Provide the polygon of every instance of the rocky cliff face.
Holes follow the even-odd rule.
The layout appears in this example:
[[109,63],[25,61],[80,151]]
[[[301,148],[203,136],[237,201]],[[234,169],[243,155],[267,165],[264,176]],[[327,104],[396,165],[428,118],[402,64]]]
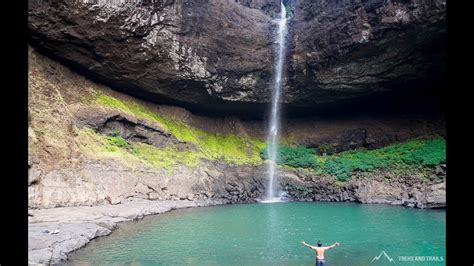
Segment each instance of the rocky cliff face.
[[191,104],[208,105],[221,104],[225,101],[260,102],[265,98],[268,78],[271,74],[271,39],[269,35],[271,31],[271,18],[258,10],[246,7],[234,1],[166,1],[130,3],[123,1],[63,1],[51,3],[39,3],[32,1],[29,10],[30,40],[43,50],[81,69],[90,75],[119,89],[134,95],[147,95],[147,99],[156,101],[164,96],[169,99]]
[[[66,0],[48,1],[30,0],[28,9],[30,42],[42,51],[96,80],[110,85],[114,88],[151,101],[178,104],[196,111],[243,113],[261,113],[270,99],[269,84],[272,72],[272,47],[274,43],[272,18],[280,9],[278,0],[203,1],[168,0],[156,1],[121,1],[117,0],[81,1]],[[286,2],[294,16],[290,22],[288,65],[284,100],[289,112],[308,112],[318,110],[342,109],[355,99],[367,96],[379,91],[405,91],[404,99],[412,97],[415,91],[422,89],[434,90],[433,85],[444,82],[445,1],[394,1],[378,0],[350,1],[300,0]]]
[[295,18],[292,23],[293,47],[291,58],[289,83],[286,88],[288,101],[298,103],[313,103],[336,102],[343,99],[348,99],[378,91],[403,89],[409,92],[424,86],[431,90],[435,89],[437,82],[444,81],[445,67],[445,1],[333,1],[319,0],[317,1],[297,1],[295,13]]
[[[29,162],[28,191],[30,208],[48,208],[62,206],[87,206],[124,203],[131,199],[164,200],[218,200],[231,203],[256,201],[265,191],[267,169],[263,161],[249,143],[261,143],[266,133],[261,121],[243,120],[235,117],[215,118],[195,115],[182,108],[151,104],[113,91],[108,88],[94,83],[30,49],[29,54]],[[281,188],[293,199],[304,200],[353,201],[372,203],[376,202],[400,204],[415,207],[443,207],[445,200],[444,192],[445,168],[435,169],[428,180],[419,173],[413,173],[402,176],[395,173],[375,173],[370,176],[356,176],[349,182],[340,185],[334,177],[322,176],[306,171],[282,168]],[[399,141],[435,133],[444,135],[444,121],[438,117],[415,116],[407,117],[386,117],[367,116],[362,117],[289,120],[285,124],[284,138],[294,144],[315,148],[324,145],[337,152],[360,147],[375,148]],[[198,142],[193,142],[192,134],[201,134],[205,139]],[[208,143],[217,142],[215,149],[203,149]],[[173,120],[156,120],[153,114],[162,119],[168,118]],[[148,107],[154,113],[145,113]],[[180,126],[173,130],[172,126]]]

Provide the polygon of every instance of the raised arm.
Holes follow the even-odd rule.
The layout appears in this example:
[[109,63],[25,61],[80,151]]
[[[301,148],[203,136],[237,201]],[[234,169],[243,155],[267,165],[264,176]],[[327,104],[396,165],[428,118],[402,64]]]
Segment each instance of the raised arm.
[[308,244],[303,240],[302,239],[301,244],[302,244],[307,247],[313,250],[315,247],[312,246]]
[[333,243],[335,244],[325,247],[325,249],[330,249],[335,247],[341,244],[338,242]]

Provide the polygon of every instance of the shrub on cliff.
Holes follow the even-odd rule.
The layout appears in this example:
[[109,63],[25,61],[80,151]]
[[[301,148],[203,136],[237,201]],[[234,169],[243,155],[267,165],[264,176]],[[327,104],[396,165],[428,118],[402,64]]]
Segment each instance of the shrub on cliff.
[[[277,159],[277,163],[297,168],[314,168],[316,165],[315,156],[316,154],[314,150],[307,148],[303,146],[296,147],[286,146],[280,146],[278,151],[279,151]],[[269,157],[268,153],[269,147],[268,145],[263,151],[262,149],[261,155],[263,159],[268,159]]]
[[337,155],[329,157],[319,166],[325,173],[336,176],[337,180],[344,181],[349,179],[354,171],[369,172],[378,169],[388,169],[392,168],[401,169],[406,169],[424,167],[432,167],[440,164],[446,162],[446,144],[444,138],[432,138],[430,139],[422,139],[412,140],[378,149],[374,150],[368,150],[362,149],[351,151],[343,152]]
[[[339,181],[346,181],[350,179],[354,172],[370,172],[379,169],[416,169],[421,167],[426,168],[433,167],[446,161],[446,143],[444,139],[440,137],[433,138],[416,139],[373,150],[360,149],[344,152],[329,156],[317,156],[314,150],[303,147],[280,146],[277,163],[298,168],[311,168],[321,173],[333,176]],[[261,152],[264,159],[268,159],[267,148]]]
[[106,137],[107,141],[111,148],[112,147],[116,147],[120,148],[131,149],[131,146],[117,131],[113,131],[106,135]]

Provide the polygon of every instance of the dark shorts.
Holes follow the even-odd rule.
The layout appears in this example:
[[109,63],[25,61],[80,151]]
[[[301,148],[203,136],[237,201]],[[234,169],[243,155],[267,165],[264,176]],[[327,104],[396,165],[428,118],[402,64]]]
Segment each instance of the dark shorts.
[[321,259],[316,259],[316,264],[314,265],[319,266],[323,266],[327,263],[326,262],[324,259],[320,260]]

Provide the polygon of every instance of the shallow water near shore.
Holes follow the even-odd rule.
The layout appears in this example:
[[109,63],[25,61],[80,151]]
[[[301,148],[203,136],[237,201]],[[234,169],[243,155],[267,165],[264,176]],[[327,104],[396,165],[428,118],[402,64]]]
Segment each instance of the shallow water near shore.
[[[175,210],[168,213],[146,217],[140,221],[123,224],[109,236],[94,240],[85,247],[71,254],[67,264],[74,265],[85,263],[95,265],[259,265],[314,265],[314,252],[300,244],[301,239],[314,246],[319,239],[327,246],[337,241],[342,245],[326,252],[327,265],[391,265],[389,258],[399,265],[445,265],[446,253],[445,249],[446,239],[445,235],[446,217],[444,210],[424,210],[377,204],[293,202],[279,202],[281,203],[229,205]],[[383,250],[387,255],[373,261]]]

